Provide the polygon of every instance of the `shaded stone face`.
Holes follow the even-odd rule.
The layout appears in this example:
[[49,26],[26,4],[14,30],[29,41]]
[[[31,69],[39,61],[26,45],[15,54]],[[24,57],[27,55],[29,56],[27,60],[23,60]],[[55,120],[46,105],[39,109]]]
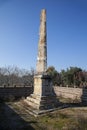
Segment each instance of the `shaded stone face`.
[[46,72],[47,68],[47,50],[46,35],[46,11],[44,8],[41,12],[40,21],[40,27],[39,36],[38,51],[37,61],[36,68],[36,72],[37,74],[40,73]]

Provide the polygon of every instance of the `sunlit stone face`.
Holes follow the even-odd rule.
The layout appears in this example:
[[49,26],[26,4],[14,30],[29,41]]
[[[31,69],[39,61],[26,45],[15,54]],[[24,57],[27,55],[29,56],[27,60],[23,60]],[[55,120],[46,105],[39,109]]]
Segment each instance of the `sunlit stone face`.
[[39,36],[38,51],[37,61],[36,68],[36,72],[37,74],[40,73],[46,72],[47,68],[47,50],[46,35],[46,11],[44,8],[41,12],[40,21],[40,27]]

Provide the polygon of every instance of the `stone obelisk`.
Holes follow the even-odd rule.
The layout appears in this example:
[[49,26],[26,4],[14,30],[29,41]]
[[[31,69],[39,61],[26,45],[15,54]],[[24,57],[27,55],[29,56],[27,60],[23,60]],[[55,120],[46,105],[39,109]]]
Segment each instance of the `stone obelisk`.
[[26,101],[32,109],[33,113],[39,114],[40,113],[42,112],[40,111],[44,111],[44,113],[47,109],[47,111],[55,108],[57,104],[56,96],[53,90],[52,81],[50,77],[46,72],[47,68],[47,44],[46,37],[47,39],[46,28],[46,11],[44,8],[41,12],[40,21],[40,28],[39,35],[38,52],[37,60],[36,69],[36,74],[34,76],[34,89],[33,94],[32,94],[28,97],[27,97]]
[[40,21],[40,27],[39,36],[38,51],[37,62],[36,69],[36,73],[40,74],[46,72],[47,68],[47,44],[46,35],[47,37],[46,32],[46,11],[44,8],[41,12]]

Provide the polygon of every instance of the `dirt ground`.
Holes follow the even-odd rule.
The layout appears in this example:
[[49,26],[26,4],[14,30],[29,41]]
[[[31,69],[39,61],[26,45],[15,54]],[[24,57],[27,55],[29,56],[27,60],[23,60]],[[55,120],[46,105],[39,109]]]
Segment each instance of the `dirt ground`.
[[67,108],[62,108],[58,110],[48,113],[47,114],[35,117],[31,115],[30,116],[29,110],[29,106],[27,106],[22,100],[20,101],[5,103],[0,103],[0,130],[45,130],[43,129],[48,130],[87,130],[87,107],[82,106],[78,106],[72,105],[65,107]]

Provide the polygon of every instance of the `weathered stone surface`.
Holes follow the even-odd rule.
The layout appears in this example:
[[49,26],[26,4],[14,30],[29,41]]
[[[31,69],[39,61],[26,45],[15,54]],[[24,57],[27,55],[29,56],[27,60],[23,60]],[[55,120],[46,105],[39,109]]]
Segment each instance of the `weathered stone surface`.
[[38,95],[39,96],[47,96],[55,94],[53,92],[53,91],[51,79],[48,75],[35,75],[34,78],[34,94]]
[[40,112],[40,111],[44,110],[48,110],[56,108],[58,103],[56,97],[55,93],[54,92],[50,76],[46,74],[47,66],[47,50],[46,35],[46,10],[42,10],[41,12],[40,25],[40,33],[38,48],[38,55],[37,60],[36,71],[36,75],[34,77],[34,91],[32,95],[25,100],[30,107],[32,107],[32,111],[35,110],[37,111],[37,109],[39,114]]
[[36,68],[36,73],[41,73],[46,71],[47,69],[47,48],[46,33],[46,11],[44,8],[41,12],[40,23],[40,29],[39,36],[38,51],[37,61]]
[[81,101],[81,98],[83,94],[83,90],[80,88],[72,88],[68,87],[70,88],[66,87],[60,87],[56,86],[58,87],[54,87],[54,90],[57,96],[60,96],[64,98],[68,98],[73,100],[77,99]]
[[31,96],[27,98],[26,103],[27,101],[28,105],[32,106],[32,108],[40,110],[43,110],[56,108],[57,104],[58,104],[58,100],[56,99],[56,95],[53,88],[52,84],[51,79],[48,75],[35,75],[34,80],[34,91],[32,95],[31,93]]

